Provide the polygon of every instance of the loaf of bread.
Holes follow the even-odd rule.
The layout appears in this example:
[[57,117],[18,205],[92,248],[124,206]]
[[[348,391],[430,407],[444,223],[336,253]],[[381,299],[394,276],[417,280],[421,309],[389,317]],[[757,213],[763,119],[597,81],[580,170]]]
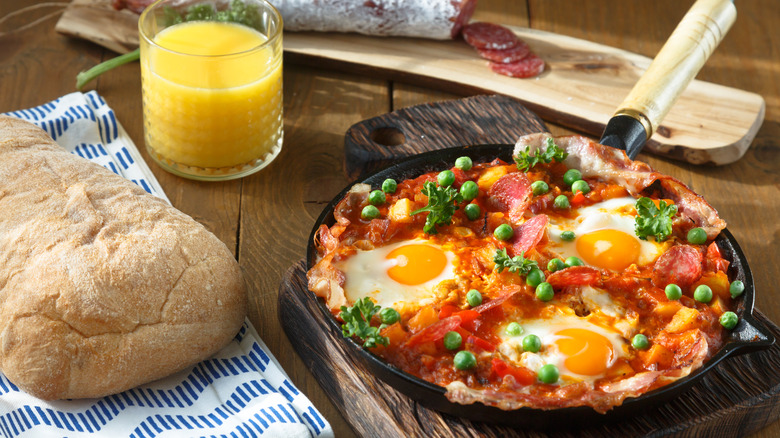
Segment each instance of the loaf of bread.
[[0,116],[0,369],[16,386],[42,399],[89,398],[111,394],[170,375],[212,355],[231,341],[245,319],[246,291],[239,267],[227,246],[197,222],[118,175],[63,150],[41,129],[21,120]]

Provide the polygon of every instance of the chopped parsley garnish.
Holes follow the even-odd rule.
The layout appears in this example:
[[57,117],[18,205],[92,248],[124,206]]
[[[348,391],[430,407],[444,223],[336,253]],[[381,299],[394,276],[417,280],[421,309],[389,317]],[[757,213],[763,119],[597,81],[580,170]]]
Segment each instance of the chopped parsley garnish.
[[673,204],[668,204],[661,199],[657,206],[651,198],[643,197],[637,200],[635,207],[637,212],[635,232],[638,237],[643,240],[647,240],[647,236],[654,236],[657,241],[665,241],[672,233],[672,218],[677,214],[677,206]]
[[382,324],[378,327],[371,326],[370,322],[373,316],[379,311],[381,307],[373,303],[370,298],[365,297],[355,302],[353,307],[341,306],[341,311],[340,316],[343,321],[342,327],[343,337],[349,337],[356,336],[364,340],[363,345],[364,348],[372,348],[379,344],[386,346],[389,344],[389,339],[378,333],[388,325]]
[[533,269],[538,267],[537,262],[533,260],[524,258],[524,255],[521,251],[521,254],[510,258],[505,248],[496,251],[494,258],[495,268],[500,274],[506,267],[511,272],[517,273],[521,275],[526,275]]
[[454,212],[458,209],[457,204],[462,202],[462,195],[453,186],[441,187],[431,181],[427,181],[420,192],[428,197],[428,205],[409,214],[413,215],[424,212],[429,212],[423,230],[427,234],[437,234],[437,226],[447,225],[451,224]]
[[539,163],[549,163],[554,160],[557,162],[563,161],[568,155],[568,153],[558,147],[552,138],[546,138],[546,148],[544,151],[538,150],[535,155],[530,155],[530,146],[527,146],[525,151],[520,151],[517,157],[514,158],[519,170],[526,172]]

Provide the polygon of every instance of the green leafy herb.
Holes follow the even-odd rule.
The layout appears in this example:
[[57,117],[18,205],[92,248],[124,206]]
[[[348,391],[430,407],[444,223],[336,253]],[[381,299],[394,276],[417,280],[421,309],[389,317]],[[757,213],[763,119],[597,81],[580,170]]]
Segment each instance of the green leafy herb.
[[515,157],[515,161],[519,170],[526,172],[539,163],[549,163],[553,160],[560,162],[564,160],[568,155],[568,153],[558,147],[552,138],[546,138],[546,147],[544,151],[538,150],[535,155],[530,155],[530,146],[526,147],[525,151],[520,151],[517,157]]
[[657,241],[663,241],[671,235],[672,231],[672,218],[677,214],[677,206],[673,204],[667,205],[665,201],[660,200],[658,206],[649,198],[643,197],[637,200],[635,207],[638,213],[635,222],[635,232],[638,237],[643,240],[647,240],[647,236],[654,236]]
[[421,191],[424,195],[428,196],[428,205],[410,213],[413,215],[424,212],[429,212],[423,229],[426,234],[437,234],[437,226],[447,225],[451,224],[452,216],[458,208],[456,204],[462,202],[462,195],[456,189],[451,186],[443,188],[431,181],[427,181],[424,185]]
[[378,333],[388,325],[382,324],[378,327],[371,326],[370,322],[373,316],[379,311],[381,307],[373,303],[370,298],[365,297],[355,302],[354,306],[350,307],[342,306],[340,316],[344,322],[342,326],[343,337],[349,337],[356,336],[364,340],[363,345],[364,348],[372,348],[379,344],[386,346],[389,344],[389,339]]
[[500,274],[506,267],[511,272],[517,273],[521,275],[526,275],[533,269],[539,267],[536,261],[524,258],[524,253],[510,258],[505,248],[496,251],[494,258],[495,268]]

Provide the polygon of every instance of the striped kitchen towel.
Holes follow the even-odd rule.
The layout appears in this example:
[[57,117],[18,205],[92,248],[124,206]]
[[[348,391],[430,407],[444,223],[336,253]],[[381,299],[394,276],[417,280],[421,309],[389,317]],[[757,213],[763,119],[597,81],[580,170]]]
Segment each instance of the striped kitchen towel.
[[[285,437],[333,437],[333,432],[329,424],[302,393],[297,390],[247,319],[240,331],[231,343],[214,356],[188,369],[164,379],[101,399],[43,401],[21,391],[0,373],[0,437],[78,437],[93,436],[130,437]],[[107,104],[96,92],[73,93],[35,108],[5,114],[28,120],[46,130],[59,145],[72,152],[97,163],[133,181],[151,194],[167,199],[156,179]]]

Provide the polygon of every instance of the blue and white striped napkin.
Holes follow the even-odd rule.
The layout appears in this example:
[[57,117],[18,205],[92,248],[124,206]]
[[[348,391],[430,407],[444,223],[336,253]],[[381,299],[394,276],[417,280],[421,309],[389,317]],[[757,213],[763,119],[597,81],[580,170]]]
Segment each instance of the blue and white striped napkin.
[[[101,399],[71,400],[46,402],[21,391],[0,373],[0,437],[84,437],[93,435],[119,437],[276,437],[292,438],[305,437],[333,437],[333,431],[328,423],[305,396],[297,390],[247,319],[240,331],[231,343],[215,355],[191,368],[164,379]],[[165,194],[133,143],[103,99],[94,90],[85,94],[73,93],[35,108],[5,114],[28,120],[46,130],[58,144],[70,151],[95,162],[131,180],[152,194],[167,200]]]

